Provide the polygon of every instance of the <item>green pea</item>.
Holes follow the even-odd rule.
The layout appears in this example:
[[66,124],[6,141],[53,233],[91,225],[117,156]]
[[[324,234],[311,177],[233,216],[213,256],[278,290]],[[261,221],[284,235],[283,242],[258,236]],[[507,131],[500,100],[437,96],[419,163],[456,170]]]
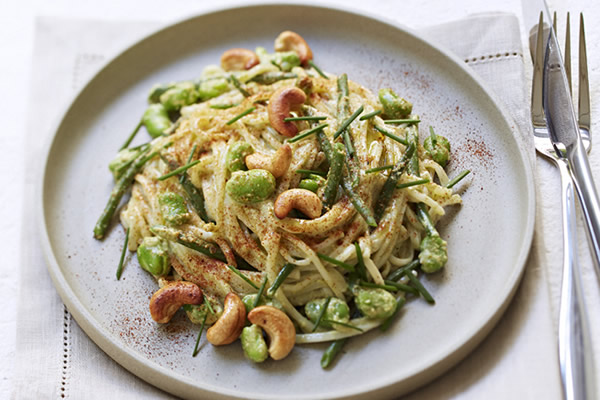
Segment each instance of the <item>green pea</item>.
[[[263,295],[256,306],[267,305],[272,306],[279,309],[283,311],[283,307],[281,303],[277,299],[273,298],[269,299],[264,296]],[[247,312],[250,312],[252,310],[257,294],[250,294],[243,297],[242,300],[245,306]]]
[[438,235],[427,235],[421,242],[420,247],[419,260],[421,264],[421,269],[427,273],[432,273],[442,268],[446,263],[448,259],[447,252],[447,243]]
[[[330,300],[324,315],[319,325],[326,328],[332,328],[340,327],[340,325],[330,323],[325,320],[340,322],[341,323],[349,323],[349,308],[345,301],[338,298],[332,297]],[[314,323],[316,323],[320,315],[327,300],[325,297],[308,302],[305,306],[305,315]]]
[[252,325],[245,327],[242,331],[240,338],[244,354],[251,360],[258,363],[265,361],[268,357],[268,349],[262,333],[262,329],[258,325],[252,324]]
[[158,198],[161,214],[165,221],[166,222],[171,225],[180,225],[188,221],[190,217],[185,200],[181,195],[173,192],[167,192],[159,194]]
[[[210,325],[214,324],[219,318],[223,312],[223,308],[220,303],[211,301],[205,298],[205,303],[198,305],[184,305],[183,307],[188,317],[192,323],[197,324],[201,324],[205,316],[206,316],[205,324]],[[210,301],[210,309],[206,302],[206,301]]]
[[379,90],[379,99],[383,107],[384,111],[384,116],[389,119],[400,119],[408,117],[412,111],[412,104],[406,100],[400,97],[389,88]]
[[229,171],[232,172],[238,171],[247,170],[245,162],[245,157],[250,154],[254,152],[252,145],[246,142],[236,142],[230,146],[228,152],[226,156],[226,165]]
[[193,82],[179,82],[165,91],[159,96],[160,102],[164,106],[167,111],[178,111],[183,107],[194,103],[199,99],[199,94]]
[[163,134],[163,132],[171,126],[171,121],[165,108],[162,104],[151,104],[146,110],[143,115],[142,121],[148,132],[153,138],[155,138]]
[[283,71],[287,72],[291,71],[293,67],[300,66],[301,62],[299,57],[297,53],[293,51],[289,51],[285,52],[277,52],[272,55],[272,62],[278,66]]
[[424,141],[423,146],[425,150],[429,153],[433,160],[442,166],[442,168],[446,166],[450,157],[450,144],[448,140],[443,136],[437,135],[433,136],[433,135],[427,137]]
[[137,250],[137,255],[141,268],[155,276],[166,276],[170,271],[171,266],[168,261],[168,251],[163,241],[157,237],[145,237],[142,243]]
[[261,169],[255,169],[247,171],[238,171],[233,173],[226,185],[226,191],[232,199],[240,203],[247,204],[256,203],[264,200],[271,196],[275,189],[276,181],[273,175],[268,171]]
[[355,303],[360,312],[366,317],[376,319],[384,319],[390,317],[395,311],[397,304],[395,297],[389,292],[380,288],[370,288],[366,289],[360,288],[355,297]]
[[199,82],[197,89],[199,98],[203,101],[216,97],[226,92],[230,89],[229,83],[226,78],[221,77],[219,78],[210,78]]

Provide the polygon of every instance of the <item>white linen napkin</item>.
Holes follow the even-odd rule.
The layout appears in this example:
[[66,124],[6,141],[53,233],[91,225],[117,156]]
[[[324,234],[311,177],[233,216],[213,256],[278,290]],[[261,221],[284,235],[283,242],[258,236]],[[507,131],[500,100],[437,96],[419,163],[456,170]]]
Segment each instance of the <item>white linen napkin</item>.
[[[23,223],[23,247],[16,356],[13,399],[63,398],[84,399],[103,399],[115,396],[120,399],[168,398],[172,397],[137,378],[113,361],[92,342],[78,326],[62,303],[50,280],[38,242],[37,223],[33,215],[25,213]],[[409,399],[453,398],[470,399],[542,398],[555,399],[561,398],[555,339],[550,312],[547,281],[540,263],[536,239],[522,283],[511,305],[494,330],[474,352],[445,375],[408,396]],[[59,105],[65,103],[100,66],[120,48],[159,26],[154,23],[108,22],[42,18],[37,21],[30,114],[36,116],[30,123],[27,142],[30,146],[24,210],[33,210],[37,169],[31,167],[42,153],[43,136],[50,133],[47,128],[58,117]],[[505,14],[478,16],[423,30],[423,34],[452,50],[461,58],[487,83],[514,118],[520,134],[519,140],[533,158],[533,148],[528,130],[522,48],[517,17]]]

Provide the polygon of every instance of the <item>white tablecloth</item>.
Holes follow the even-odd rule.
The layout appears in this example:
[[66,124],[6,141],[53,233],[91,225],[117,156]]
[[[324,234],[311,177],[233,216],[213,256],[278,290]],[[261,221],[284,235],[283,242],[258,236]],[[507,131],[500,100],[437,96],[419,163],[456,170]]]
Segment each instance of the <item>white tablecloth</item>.
[[[523,282],[512,304],[498,326],[475,352],[439,380],[413,394],[411,398],[453,397],[470,398],[505,398],[519,396],[523,398],[560,398],[560,389],[555,342],[555,333],[561,258],[558,174],[546,161],[537,160],[538,196],[536,235]],[[35,282],[37,293],[54,312],[46,315],[44,325],[32,318],[21,318],[19,326],[19,349],[15,351],[15,333],[8,330],[15,327],[16,290],[11,287],[12,324],[2,322],[9,335],[2,354],[18,360],[21,367],[40,358],[47,366],[43,375],[44,384],[31,384],[31,377],[23,367],[15,374],[9,367],[2,371],[5,382],[15,377],[13,397],[18,398],[44,398],[66,394],[74,398],[83,398],[82,388],[89,387],[90,380],[105,388],[101,392],[87,393],[90,399],[120,388],[122,393],[164,395],[125,371],[94,346],[64,310],[43,268],[33,269],[25,267],[33,265],[43,266],[42,256],[28,245],[35,242],[36,224],[28,215],[34,182],[33,169],[28,167],[24,182],[21,259],[18,265],[24,266],[21,277],[27,291],[27,282]],[[29,121],[27,152],[20,149],[21,165],[25,154],[39,154],[40,146],[39,136],[47,134],[45,130],[58,116],[59,105],[64,104],[102,63],[124,46],[155,27],[156,23],[129,23],[46,18],[37,21],[31,85],[30,112],[35,110],[36,118]],[[441,1],[424,7],[414,0],[399,5],[383,1],[379,10],[369,10],[417,28],[462,17],[471,11],[505,10],[520,15],[520,3],[511,1],[502,7],[482,6],[473,1],[465,1],[462,10],[447,10]],[[597,279],[592,269],[582,229],[580,255],[584,269],[586,291],[594,337],[600,333]],[[456,31],[456,26],[446,25],[423,32],[451,47],[464,59],[488,55],[490,48],[473,46],[474,42],[439,33]],[[523,91],[508,91],[516,96],[503,97],[521,124],[527,116],[528,84]],[[485,78],[494,72],[494,64],[473,63],[474,69]],[[594,79],[594,45],[589,47],[591,66],[592,96],[598,93],[598,79]],[[527,50],[515,49],[528,76],[530,67]],[[515,37],[500,37],[505,42],[493,42],[495,51],[503,43],[512,46],[519,38]],[[588,25],[588,45],[600,34]],[[24,302],[23,312],[36,312],[35,302]],[[598,171],[600,158],[592,154],[593,171]],[[600,360],[600,345],[597,341],[594,345],[596,360]],[[103,368],[89,369],[90,359]],[[408,18],[402,11],[410,9],[415,18]],[[356,8],[367,8],[357,2],[352,2]],[[463,38],[477,37],[465,31]],[[8,269],[2,269],[2,277],[8,276]],[[595,106],[591,115],[598,116],[598,110]],[[501,95],[502,86],[494,88]],[[7,216],[8,221],[15,221],[14,217]]]

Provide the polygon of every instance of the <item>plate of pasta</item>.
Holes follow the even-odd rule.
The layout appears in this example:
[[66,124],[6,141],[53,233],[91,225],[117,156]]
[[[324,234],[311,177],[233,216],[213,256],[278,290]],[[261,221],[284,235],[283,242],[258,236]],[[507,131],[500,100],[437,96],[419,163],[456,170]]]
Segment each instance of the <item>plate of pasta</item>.
[[428,382],[466,356],[491,330],[510,301],[522,274],[533,231],[532,175],[524,153],[513,135],[514,127],[493,98],[461,62],[407,29],[373,18],[333,8],[287,4],[251,6],[212,12],[174,24],[143,39],[109,62],[76,97],[59,124],[45,161],[40,202],[43,241],[54,285],[80,326],[113,359],[149,383],[184,398],[324,398],[397,396]]

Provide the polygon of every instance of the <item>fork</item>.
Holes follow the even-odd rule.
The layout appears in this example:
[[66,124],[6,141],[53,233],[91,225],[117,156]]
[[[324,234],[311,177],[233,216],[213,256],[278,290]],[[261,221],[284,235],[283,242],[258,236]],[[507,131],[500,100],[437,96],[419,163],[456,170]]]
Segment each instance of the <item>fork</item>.
[[[576,218],[573,180],[566,160],[556,153],[549,136],[543,111],[542,100],[543,58],[546,33],[541,13],[538,26],[535,55],[531,46],[534,67],[532,93],[531,116],[536,150],[555,164],[559,169],[561,180],[564,254],[559,316],[559,358],[564,395],[566,399],[585,399],[594,397],[594,377],[586,309],[582,293],[579,265],[577,257]],[[580,20],[579,122],[580,133],[587,152],[591,147],[589,101],[589,83],[587,79],[587,59],[585,51],[585,38],[583,20],[582,14]],[[570,22],[567,16],[567,36],[565,50],[565,67],[571,88],[570,73]]]

